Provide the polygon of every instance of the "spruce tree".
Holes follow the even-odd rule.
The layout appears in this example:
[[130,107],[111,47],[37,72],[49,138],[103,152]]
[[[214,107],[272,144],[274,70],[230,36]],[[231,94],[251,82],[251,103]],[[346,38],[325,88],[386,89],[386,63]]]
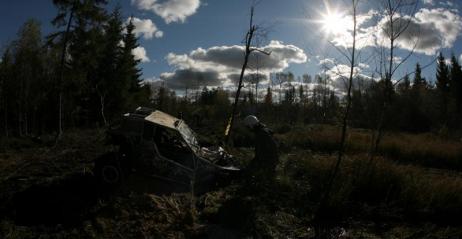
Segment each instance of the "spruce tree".
[[438,90],[442,92],[447,93],[449,89],[449,70],[447,64],[446,66],[446,61],[444,56],[443,56],[441,52],[438,57],[437,67],[436,78],[436,85]]
[[2,124],[1,126],[4,132],[5,137],[8,138],[10,134],[10,126],[9,122],[10,116],[10,112],[14,110],[14,98],[13,94],[15,93],[13,86],[14,80],[12,72],[13,61],[13,57],[9,48],[7,48],[3,54],[0,64],[0,111],[2,114],[0,115]]
[[116,8],[111,15],[105,28],[104,42],[102,56],[98,66],[99,76],[95,82],[95,86],[94,86],[99,98],[100,112],[103,121],[106,125],[107,116],[110,118],[121,113],[123,109],[124,91],[127,87],[124,82],[119,73],[119,60],[122,56],[122,51],[123,27],[123,23],[121,18],[120,7],[116,7]]
[[461,66],[457,59],[455,55],[453,54],[451,58],[450,77],[450,91],[454,102],[454,106],[452,111],[455,115],[455,121],[457,125],[455,126],[459,127],[462,127],[462,122],[461,124],[462,118],[462,71]]
[[58,132],[57,139],[60,138],[63,128],[64,115],[72,116],[72,122],[75,124],[87,124],[92,121],[96,112],[95,96],[93,87],[95,79],[98,75],[96,71],[100,57],[102,29],[103,24],[106,20],[106,12],[105,7],[108,0],[53,0],[53,3],[58,10],[56,17],[52,20],[52,24],[57,28],[61,30],[48,36],[48,42],[50,46],[61,49],[60,58],[60,63],[56,73],[58,97]]
[[265,105],[269,105],[268,106],[272,105],[273,101],[272,96],[272,91],[270,87],[267,87],[267,92],[265,96],[264,101]]
[[421,72],[422,74],[421,68],[419,63],[417,63],[416,66],[414,79],[413,84],[413,89],[417,89],[418,90],[426,88],[427,84],[426,79],[422,77]]
[[410,83],[409,75],[407,74],[406,74],[403,79],[401,83],[398,84],[398,92],[402,95],[407,94],[410,89],[411,88]]
[[449,70],[444,57],[440,52],[438,59],[437,65],[436,80],[436,85],[438,92],[438,101],[440,116],[440,121],[443,125],[447,125],[448,111],[449,84],[450,83],[449,74]]
[[119,64],[119,70],[121,78],[121,82],[123,82],[125,88],[124,90],[126,94],[126,108],[133,108],[138,106],[138,104],[142,104],[149,98],[150,92],[148,88],[141,86],[142,79],[141,78],[141,71],[138,66],[141,60],[135,58],[133,54],[133,50],[139,47],[138,40],[134,33],[135,27],[133,23],[133,19],[130,19],[126,27],[126,32],[123,37],[124,45],[122,49],[122,53]]

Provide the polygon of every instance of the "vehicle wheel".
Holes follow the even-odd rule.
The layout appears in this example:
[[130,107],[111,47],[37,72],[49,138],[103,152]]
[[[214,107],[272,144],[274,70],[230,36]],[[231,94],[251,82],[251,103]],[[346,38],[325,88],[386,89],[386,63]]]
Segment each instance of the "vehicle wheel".
[[120,166],[119,158],[116,153],[108,153],[96,160],[94,172],[96,177],[100,184],[106,187],[115,188],[122,184],[124,178],[124,174]]

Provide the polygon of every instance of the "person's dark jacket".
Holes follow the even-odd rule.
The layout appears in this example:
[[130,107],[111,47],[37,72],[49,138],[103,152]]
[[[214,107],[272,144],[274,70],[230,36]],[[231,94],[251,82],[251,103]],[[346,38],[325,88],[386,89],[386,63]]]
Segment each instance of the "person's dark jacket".
[[255,135],[255,157],[252,162],[253,168],[252,170],[262,171],[265,173],[273,175],[279,160],[279,154],[277,144],[274,139],[271,132],[268,128],[261,124],[253,128]]

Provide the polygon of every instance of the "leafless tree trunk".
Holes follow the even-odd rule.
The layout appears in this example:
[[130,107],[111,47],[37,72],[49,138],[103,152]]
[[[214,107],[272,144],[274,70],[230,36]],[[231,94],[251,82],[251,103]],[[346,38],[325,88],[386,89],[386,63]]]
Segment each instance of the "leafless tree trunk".
[[63,108],[63,87],[64,75],[65,61],[68,42],[69,38],[69,34],[74,15],[74,8],[72,8],[67,25],[65,35],[64,33],[63,48],[61,53],[60,68],[60,73],[58,85],[59,92],[58,101],[58,131],[56,139],[56,142],[58,142],[62,135],[63,131],[62,122],[63,118],[62,114]]
[[[382,67],[386,70],[384,75],[382,71],[380,74],[385,81],[385,86],[383,92],[384,100],[381,107],[379,118],[376,130],[372,134],[371,148],[369,155],[369,162],[371,163],[378,152],[379,146],[383,136],[384,125],[386,112],[390,103],[394,85],[392,79],[395,73],[399,68],[415,51],[411,49],[410,53],[397,64],[394,63],[396,42],[402,34],[408,30],[408,27],[417,8],[418,1],[412,0],[382,0],[382,4],[385,9],[386,17],[388,21],[385,27],[382,28],[389,42],[389,52],[388,59],[381,59],[381,62],[387,62],[388,66]],[[386,54],[381,54],[380,58],[386,56]],[[406,16],[410,16],[411,18],[405,19]]]
[[4,100],[4,106],[5,104],[4,111],[4,125],[5,135],[7,139],[9,138],[9,134],[8,119],[8,103],[6,97]]
[[101,110],[101,114],[103,121],[104,125],[107,126],[107,121],[105,115],[105,96],[100,94],[100,98]]
[[235,118],[237,111],[240,94],[243,84],[243,80],[244,76],[248,63],[249,58],[252,52],[257,51],[268,55],[271,54],[262,51],[252,46],[252,40],[254,35],[258,28],[253,23],[254,8],[252,5],[251,10],[249,29],[246,35],[245,40],[245,49],[244,62],[241,71],[238,86],[235,97],[233,105],[232,113],[228,122],[225,132],[225,143],[228,143],[232,130]]
[[358,4],[359,0],[352,0],[352,7],[353,27],[352,36],[353,38],[351,51],[349,56],[345,55],[350,65],[350,71],[347,86],[347,90],[346,105],[344,113],[342,119],[342,128],[338,152],[337,156],[337,160],[329,178],[327,184],[326,189],[323,195],[319,206],[315,215],[316,233],[316,238],[325,238],[327,237],[326,233],[323,228],[323,220],[318,218],[325,216],[324,211],[328,204],[330,195],[334,181],[337,175],[340,170],[340,166],[344,156],[346,142],[346,138],[348,125],[348,120],[350,112],[352,98],[351,95],[352,88],[354,75],[354,70],[356,66],[356,45],[357,23],[357,14]]

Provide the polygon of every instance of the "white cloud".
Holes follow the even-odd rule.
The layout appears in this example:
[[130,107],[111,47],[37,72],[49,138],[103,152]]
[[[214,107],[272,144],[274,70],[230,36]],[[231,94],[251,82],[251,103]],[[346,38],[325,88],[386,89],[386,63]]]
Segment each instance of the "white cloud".
[[[398,64],[402,62],[403,60],[403,58],[399,56],[394,56],[393,59],[394,64]],[[390,57],[388,57],[388,60],[390,60]]]
[[[165,80],[170,87],[175,88],[180,88],[196,86],[202,84],[202,86],[234,85],[233,80],[236,74],[239,74],[244,60],[244,46],[232,45],[234,46],[217,46],[206,49],[200,48],[192,51],[188,54],[179,54],[169,53],[166,57],[168,64],[176,68],[176,72],[164,73],[161,75],[161,79]],[[307,57],[303,50],[293,45],[286,45],[278,41],[272,41],[268,44],[260,49],[272,54],[266,55],[255,50],[251,55],[248,63],[247,74],[252,74],[258,72],[266,76],[271,72],[279,72],[289,67],[291,63],[301,64],[307,61]]]
[[[351,67],[347,65],[343,64],[337,64],[339,65],[331,66],[330,69],[326,71],[326,74],[331,77],[330,78],[335,80],[338,79],[344,79],[349,78],[350,73],[351,71]],[[356,76],[360,73],[361,73],[362,69],[359,67],[354,67],[353,73],[355,77]]]
[[186,19],[188,17],[195,14],[200,5],[200,0],[166,0],[162,1],[156,0],[131,0],[132,4],[136,5],[140,10],[147,10],[153,12],[164,19],[166,23],[177,22],[184,22]]
[[136,48],[132,50],[132,54],[134,55],[135,59],[140,60],[144,63],[149,62],[150,62],[150,60],[144,47],[139,46],[139,47]]
[[[136,36],[140,36],[142,35],[144,39],[152,39],[153,37],[160,38],[163,36],[163,32],[159,30],[155,24],[149,19],[140,19],[135,17],[132,19],[133,25],[134,23],[135,28],[134,32]],[[130,21],[130,17],[127,21],[127,22]]]
[[335,59],[331,58],[324,58],[326,59],[322,59],[320,60],[318,65],[323,66],[327,65],[331,65],[335,64]]
[[224,79],[220,77],[218,72],[211,70],[201,71],[194,69],[181,69],[171,73],[162,73],[160,78],[164,81],[169,88],[176,89],[183,89],[187,88],[192,89],[198,89],[202,87],[209,86],[213,87],[221,85]]
[[[357,19],[357,28],[356,45],[357,49],[369,46],[374,45],[374,36],[377,30],[377,26],[372,26],[371,21],[380,14],[375,10],[370,10],[368,13],[358,14]],[[352,34],[353,30],[353,18],[350,16],[343,16],[342,21],[337,24],[341,24],[341,28],[340,26],[335,33],[331,33],[328,37],[332,43],[338,46],[345,48],[351,48],[353,42],[353,38]]]
[[[407,16],[401,18],[395,22],[396,27],[402,26],[406,26],[409,20],[408,28],[400,36],[397,41],[398,47],[408,50],[415,49],[416,52],[428,55],[434,55],[442,48],[451,48],[454,44],[462,29],[462,19],[458,14],[450,10],[441,8],[430,9],[422,8],[415,15],[413,19]],[[385,27],[379,32],[379,37],[384,38],[389,27],[388,21],[383,18],[380,24]]]
[[[351,66],[344,64],[339,63],[335,61],[335,59],[328,58],[324,59],[320,59],[320,63],[322,63],[322,67],[325,68],[325,74],[328,78],[328,84],[337,92],[345,92],[347,88],[347,84],[350,74],[351,70]],[[372,80],[372,78],[366,75],[364,71],[371,67],[367,64],[363,63],[359,63],[358,66],[354,67],[353,72],[353,86],[355,87],[359,84],[364,85]]]
[[426,4],[430,5],[434,5],[434,4],[433,0],[423,0],[423,3]]
[[417,41],[417,51],[429,55],[435,54],[440,48],[451,48],[454,44],[462,29],[462,19],[458,14],[450,10],[441,8],[434,9],[422,9],[417,12],[415,16],[415,19],[407,32],[409,34],[403,34],[401,42],[404,49],[410,49],[411,45],[407,44],[413,41]]
[[462,62],[462,53],[459,58],[459,61]]
[[[180,68],[194,67],[197,68],[211,68],[220,67],[225,68],[228,70],[240,70],[243,64],[244,48],[243,46],[234,45],[232,46],[217,46],[206,49],[200,48],[194,50],[188,55],[182,55],[170,54],[166,57],[169,64],[174,65]],[[254,51],[249,58],[248,67],[251,69],[258,69],[262,71],[281,71],[287,68],[290,63],[303,63],[307,61],[307,57],[303,50],[293,45],[285,45],[279,41],[272,41],[267,45],[259,49],[271,54],[269,56],[257,51]]]
[[[462,19],[456,10],[452,10],[443,8],[436,8],[432,9],[422,8],[412,17],[408,16],[396,17],[394,24],[396,29],[407,25],[407,29],[400,36],[397,40],[397,47],[406,50],[414,50],[419,53],[430,55],[434,55],[442,48],[451,48],[462,31]],[[374,11],[360,15],[358,23],[357,46],[358,50],[365,47],[383,46],[388,47],[388,43],[386,33],[390,27],[386,16]],[[337,46],[347,48],[351,47],[352,43],[352,30],[351,27],[331,37],[331,41]],[[378,16],[380,19],[377,24],[371,24],[372,16]],[[345,21],[352,21],[346,16]]]

